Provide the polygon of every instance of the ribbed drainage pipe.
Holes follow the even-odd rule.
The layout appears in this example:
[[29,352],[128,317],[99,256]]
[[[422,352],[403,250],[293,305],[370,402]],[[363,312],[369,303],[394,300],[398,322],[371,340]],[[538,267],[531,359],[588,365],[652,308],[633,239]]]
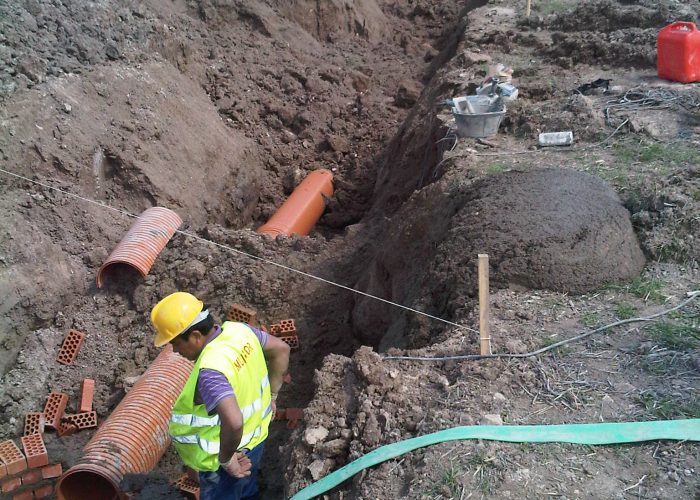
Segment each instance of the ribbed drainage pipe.
[[147,275],[156,258],[182,223],[182,219],[174,212],[166,208],[160,207],[151,207],[143,212],[136,220],[132,226],[99,269],[96,276],[97,286],[102,287],[105,275],[109,269],[121,264],[125,264],[135,269],[143,276]]
[[95,434],[85,447],[82,458],[60,478],[56,491],[59,500],[110,500],[127,498],[120,486],[125,473],[146,473],[154,467],[169,445],[168,424],[172,407],[191,372],[192,363],[173,352],[171,347],[167,345]]
[[325,198],[330,198],[333,194],[332,173],[324,168],[309,173],[267,223],[260,227],[256,232],[274,237],[281,235],[291,236],[293,234],[304,236],[308,234],[324,212],[326,204]]

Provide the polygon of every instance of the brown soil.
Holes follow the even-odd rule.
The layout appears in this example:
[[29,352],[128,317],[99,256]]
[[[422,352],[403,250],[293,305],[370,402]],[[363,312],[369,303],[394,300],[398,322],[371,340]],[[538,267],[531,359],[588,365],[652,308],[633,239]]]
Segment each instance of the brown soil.
[[[156,355],[147,313],[159,298],[178,289],[196,292],[222,316],[232,301],[253,307],[265,322],[294,317],[302,338],[280,406],[307,407],[303,424],[293,432],[274,422],[261,478],[264,498],[280,498],[380,445],[453,426],[479,423],[485,414],[498,414],[506,423],[527,424],[697,417],[700,406],[700,347],[691,328],[685,347],[665,347],[643,327],[613,330],[536,358],[424,364],[382,360],[376,352],[446,355],[477,352],[475,334],[178,233],[144,279],[127,273],[96,289],[95,272],[132,223],[128,216],[155,205],[173,208],[185,221],[183,228],[211,241],[476,329],[476,254],[491,255],[493,352],[526,352],[618,318],[623,305],[641,316],[674,304],[700,284],[700,204],[698,90],[654,78],[655,43],[657,30],[675,19],[698,21],[699,1],[534,2],[532,17],[523,19],[521,2],[475,0],[461,3],[420,1],[296,2],[229,0],[92,2],[28,0],[0,4],[0,167],[46,186],[0,173],[0,370],[0,438],[18,436],[26,413],[42,409],[48,390],[66,391],[74,407],[82,378],[97,380],[95,408],[103,421]],[[696,444],[667,442],[611,447],[464,442],[416,451],[356,476],[330,495],[334,498],[541,498],[546,495],[564,498],[691,498],[697,485],[698,451]],[[435,103],[476,88],[491,61],[511,65],[520,93],[492,141],[455,140],[449,117]],[[267,239],[254,233],[307,173],[320,167],[334,171],[336,193],[311,236]],[[173,498],[169,483],[180,473],[179,459],[170,449],[151,474],[126,478],[124,486],[140,498]],[[604,115],[609,100],[638,85],[673,90],[680,98],[662,109],[620,110]],[[46,433],[49,454],[70,468],[91,433],[86,431],[62,439]],[[68,327],[84,331],[88,337],[74,365],[62,366],[53,360]],[[573,130],[577,143],[571,151],[533,149],[539,131]],[[610,95],[580,96],[571,90],[600,77],[613,79]],[[629,284],[643,269],[642,282],[662,283],[656,295]],[[304,434],[322,426],[330,433],[313,445]],[[672,320],[698,321],[697,303]],[[116,209],[111,210],[45,187],[49,185]]]

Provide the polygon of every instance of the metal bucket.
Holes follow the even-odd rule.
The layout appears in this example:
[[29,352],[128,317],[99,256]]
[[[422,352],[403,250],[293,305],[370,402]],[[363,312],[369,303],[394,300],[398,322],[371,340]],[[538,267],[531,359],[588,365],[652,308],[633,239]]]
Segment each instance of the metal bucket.
[[453,109],[453,113],[457,127],[457,136],[462,137],[483,138],[490,137],[496,134],[506,111],[505,105],[497,101],[495,102],[489,98],[482,96],[470,96],[466,98],[468,99],[474,113],[469,113],[459,112],[465,107],[459,106]]

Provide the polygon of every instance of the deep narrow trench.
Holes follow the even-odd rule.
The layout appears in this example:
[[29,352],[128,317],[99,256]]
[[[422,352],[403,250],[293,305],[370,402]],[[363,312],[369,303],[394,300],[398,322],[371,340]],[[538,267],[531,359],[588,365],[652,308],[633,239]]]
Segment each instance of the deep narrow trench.
[[[425,87],[422,92],[428,97],[417,97],[417,101],[384,142],[376,142],[361,148],[376,151],[375,155],[359,160],[364,168],[354,168],[336,181],[336,196],[345,202],[332,202],[329,210],[316,229],[327,238],[341,237],[348,227],[358,223],[363,232],[352,240],[353,249],[320,264],[314,273],[347,286],[360,289],[387,300],[392,300],[391,275],[379,260],[374,262],[375,254],[382,248],[386,234],[387,215],[391,215],[411,193],[429,183],[443,149],[435,146],[437,137],[442,132],[436,121],[425,119],[433,116],[435,96],[447,90],[441,85],[433,82],[433,78],[443,65],[452,58],[464,32],[468,12],[485,4],[485,0],[469,1],[437,37],[423,40],[435,47],[436,55],[422,66],[414,68],[412,77],[421,80]],[[385,319],[369,329],[352,321],[354,310],[358,305],[356,294],[326,285],[317,288],[317,293],[306,300],[306,343],[292,359],[290,369],[295,383],[283,395],[282,404],[304,407],[314,396],[313,374],[327,354],[338,354],[349,356],[361,345],[369,345],[377,350],[390,348],[392,340],[385,341],[387,322],[395,316],[391,305],[368,298],[362,305],[368,315]],[[274,455],[266,464],[262,474],[264,478],[282,477],[287,457]],[[269,449],[277,450],[290,434],[281,425],[272,425]],[[282,494],[282,483],[265,479],[265,497],[276,498]],[[355,115],[357,126],[362,127],[371,122],[367,116],[364,120],[361,111]]]

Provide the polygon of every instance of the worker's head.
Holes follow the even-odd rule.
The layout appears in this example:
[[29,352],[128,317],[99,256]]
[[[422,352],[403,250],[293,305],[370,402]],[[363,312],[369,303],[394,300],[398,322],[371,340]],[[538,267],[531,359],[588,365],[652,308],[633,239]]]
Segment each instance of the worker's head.
[[153,309],[151,313],[151,320],[156,330],[154,344],[159,347],[171,342],[174,351],[191,360],[196,360],[204,346],[207,336],[214,326],[214,319],[204,304],[193,295],[185,292],[176,292],[162,299]]

